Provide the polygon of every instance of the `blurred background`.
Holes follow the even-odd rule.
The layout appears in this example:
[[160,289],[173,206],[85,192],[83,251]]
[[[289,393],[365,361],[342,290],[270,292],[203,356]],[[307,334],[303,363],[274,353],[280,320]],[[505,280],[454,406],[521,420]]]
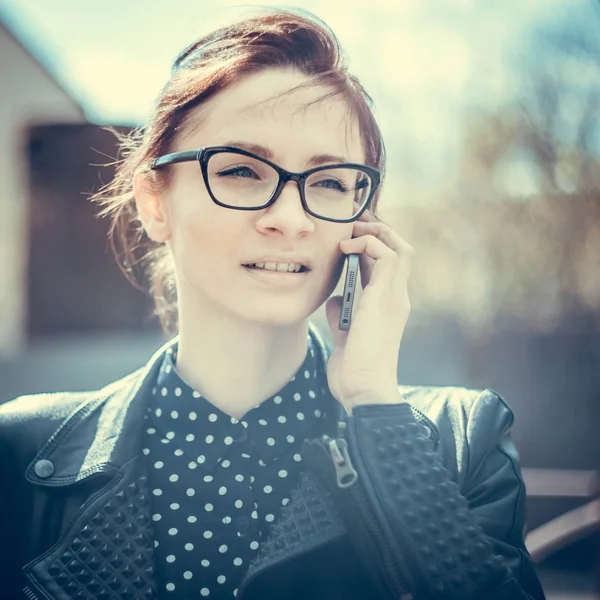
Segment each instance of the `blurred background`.
[[[550,599],[594,599],[600,575],[599,506],[600,424],[600,0],[372,0],[368,3],[336,0],[305,0],[301,5],[327,20],[345,47],[351,67],[374,97],[388,150],[388,176],[381,203],[381,216],[416,248],[411,285],[413,312],[398,360],[401,383],[493,388],[508,400],[516,415],[513,432],[527,484],[529,544]],[[123,132],[142,123],[179,50],[197,36],[236,16],[233,3],[212,4],[188,0],[154,1],[0,0],[0,403],[25,393],[96,388],[141,366],[164,340],[147,295],[128,284],[107,247],[107,222],[97,218],[88,196],[112,178],[116,138],[102,127],[110,124]],[[322,313],[314,319],[324,326]]]

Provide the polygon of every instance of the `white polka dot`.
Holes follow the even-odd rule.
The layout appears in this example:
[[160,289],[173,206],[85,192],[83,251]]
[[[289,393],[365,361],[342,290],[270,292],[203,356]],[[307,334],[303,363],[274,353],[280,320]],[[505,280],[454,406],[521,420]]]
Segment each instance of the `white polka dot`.
[[308,370],[305,370],[304,372],[304,376],[306,379],[310,378],[310,374]]
[[185,439],[187,442],[191,442],[194,441],[195,437],[195,435],[191,433],[186,435]]
[[302,412],[298,412],[297,415],[297,419],[302,421],[303,419],[304,421],[305,416]]
[[313,390],[309,390],[308,394],[310,398],[313,398],[313,400],[316,396],[315,392]]
[[172,369],[171,365],[167,365],[165,369],[165,371],[167,374],[171,372],[172,370]]
[[251,475],[250,478],[250,482],[253,483],[254,483],[255,479],[255,477]]
[[142,451],[144,455],[148,455],[150,452],[151,451],[147,448],[143,448]]
[[197,521],[197,517],[192,515],[188,517],[187,520],[190,523],[195,523]]
[[221,466],[224,468],[228,468],[230,465],[231,464],[229,460],[225,459],[227,460],[222,461]]
[[267,438],[267,444],[270,446],[274,446],[275,444],[275,439],[271,437]]
[[244,458],[250,458],[250,455],[246,453],[242,453],[241,456]]
[[284,478],[287,477],[288,473],[286,470],[283,469],[279,471],[278,474],[280,478]]
[[169,441],[171,440],[164,438],[160,440],[162,442],[160,443],[167,444],[171,442]]
[[218,493],[221,495],[225,495],[227,492],[227,488],[225,486],[221,486]]
[[189,413],[189,419],[192,420],[192,421],[197,419],[197,413],[193,411]]
[[213,534],[211,531],[205,531],[203,534],[206,539],[208,539],[212,538]]
[[230,516],[227,516],[223,518],[222,521],[224,524],[229,524],[233,521],[232,520]]
[[166,387],[163,387],[161,390],[161,392],[162,396],[166,396],[168,393],[168,391]]
[[320,409],[315,409],[314,414],[317,417],[321,417],[322,413]]
[[272,486],[268,485],[263,488],[263,491],[268,494],[272,492],[273,490]]
[[301,455],[299,454],[294,454],[293,456],[293,460],[296,462],[300,462],[302,459]]
[[205,567],[207,567],[211,564],[210,563],[207,559],[204,559],[201,561],[201,565]]
[[155,411],[155,415],[158,417],[160,417],[162,414],[162,410],[161,408],[157,408]]
[[[199,464],[203,464],[206,460],[206,457],[203,455],[199,455],[196,460]],[[206,482],[206,477],[205,480]]]
[[243,504],[242,500],[236,500],[235,505],[236,508],[242,508]]
[[228,548],[227,545],[224,544],[219,547],[219,551],[220,553],[224,553],[226,552]]
[[234,565],[237,566],[241,566],[243,562],[241,558],[235,558],[233,562]]
[[157,488],[158,489],[154,489],[152,493],[156,496],[158,496],[162,495],[162,490]]
[[234,598],[238,596],[237,595],[238,588],[236,588],[233,592],[233,594]]
[[159,542],[155,540],[154,541],[154,546],[155,548],[159,546]]
[[174,455],[177,456],[182,456],[184,454],[182,450],[181,449],[177,449],[174,451]]
[[155,433],[156,433],[156,429],[152,428],[148,428],[146,431],[146,433],[151,435]]
[[290,499],[288,498],[284,498],[282,501],[282,505],[285,506],[288,504]]
[[[205,475],[204,477],[204,481],[207,482],[212,482],[213,480],[213,476],[211,475]],[[199,459],[198,462],[201,462]]]
[[213,511],[214,507],[211,503],[207,503],[205,506],[205,510],[209,512]]
[[176,559],[177,558],[173,555],[169,555],[166,557],[166,561],[170,563],[174,562]]
[[216,414],[212,413],[211,413],[208,418],[210,422],[215,422],[217,419],[218,418]]
[[280,423],[285,423],[287,420],[285,416],[280,416],[279,415],[278,420]]
[[253,550],[255,550],[259,548],[259,543],[256,541],[252,541],[250,544],[250,548]]
[[267,421],[264,419],[259,419],[258,423],[261,425],[265,426],[267,425]]
[[191,497],[195,495],[195,490],[193,488],[189,488],[186,490],[186,494]]
[[180,416],[179,415],[178,411],[174,410],[170,413],[171,418],[176,419]]
[[179,397],[182,393],[182,389],[180,387],[176,387],[175,390],[175,395]]
[[266,464],[263,459],[259,459],[259,461],[258,461],[260,466],[266,466]]
[[193,575],[191,571],[186,571],[183,573],[183,577],[188,580],[192,578]]
[[231,445],[233,441],[233,438],[230,436],[226,436],[224,440],[225,445]]
[[226,581],[226,577],[222,575],[221,575],[217,577],[217,582],[220,584],[224,583]]
[[275,404],[281,404],[282,400],[281,396],[275,396],[274,401]]
[[201,397],[201,396],[197,391],[193,391],[192,394],[193,397],[196,398],[196,399]]
[[265,520],[268,522],[270,522],[274,521],[274,517],[275,518],[273,514],[268,514],[265,516]]
[[243,427],[246,428],[248,428],[248,423],[245,421],[243,421],[241,422]]
[[162,515],[157,513],[152,515],[152,520],[156,522],[160,521],[160,520],[162,517]]
[[256,510],[255,510],[251,513],[251,517],[254,519],[258,519],[258,514]]
[[188,464],[188,468],[190,469],[194,469],[197,468],[198,464],[197,462],[193,461],[192,461]]
[[194,545],[191,543],[186,543],[184,547],[186,551],[192,551],[194,549]]
[[174,482],[178,481],[179,477],[177,474],[173,474],[169,476],[169,481]]
[[243,475],[239,474],[238,473],[235,477],[235,480],[239,482],[242,482],[244,479]]
[[289,443],[293,443],[295,440],[294,436],[292,435],[288,435],[287,438],[286,438]]
[[208,596],[209,594],[210,593],[208,588],[202,588],[200,592],[202,596]]
[[293,397],[295,401],[297,401],[301,400],[301,395],[299,393],[295,393]]
[[158,461],[154,463],[154,467],[157,469],[163,468],[164,464],[162,461]]
[[181,506],[177,503],[172,503],[170,506],[171,509],[174,510],[178,510],[180,507]]
[[175,585],[172,583],[170,582],[165,585],[167,586],[165,586],[168,591],[174,591],[175,589]]
[[177,528],[170,528],[168,531],[169,535],[176,535],[178,532]]
[[207,435],[205,439],[206,443],[210,444],[211,443],[214,441],[214,436],[211,435]]
[[170,440],[174,438],[175,436],[174,432],[171,431],[166,433],[165,437]]

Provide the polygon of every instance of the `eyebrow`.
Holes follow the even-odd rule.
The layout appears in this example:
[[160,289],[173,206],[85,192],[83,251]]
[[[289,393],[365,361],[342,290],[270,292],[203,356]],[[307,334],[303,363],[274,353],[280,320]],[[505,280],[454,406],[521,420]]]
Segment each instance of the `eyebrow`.
[[[240,141],[229,141],[222,145],[231,146],[251,152],[268,160],[273,160],[273,152],[267,147],[257,144]],[[327,154],[320,154],[311,157],[307,163],[311,166],[320,166],[324,164],[335,163],[351,163],[351,161],[345,157]]]

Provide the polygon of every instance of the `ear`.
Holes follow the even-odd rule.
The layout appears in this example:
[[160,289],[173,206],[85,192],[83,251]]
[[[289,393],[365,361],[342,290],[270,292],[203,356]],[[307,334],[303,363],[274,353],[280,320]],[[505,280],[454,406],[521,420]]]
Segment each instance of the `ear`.
[[148,237],[155,242],[162,243],[167,242],[171,236],[171,231],[169,218],[164,200],[164,194],[159,193],[142,173],[137,173],[134,177],[133,183],[136,206],[139,218]]

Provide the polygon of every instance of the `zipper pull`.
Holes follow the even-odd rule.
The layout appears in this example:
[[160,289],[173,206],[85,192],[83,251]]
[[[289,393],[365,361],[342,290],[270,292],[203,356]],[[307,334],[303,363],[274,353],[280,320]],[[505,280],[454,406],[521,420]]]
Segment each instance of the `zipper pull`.
[[348,488],[355,484],[358,479],[358,474],[352,464],[349,454],[346,440],[342,438],[338,439],[333,439],[326,435],[321,438],[328,448],[333,461],[336,472],[337,484],[339,488]]

